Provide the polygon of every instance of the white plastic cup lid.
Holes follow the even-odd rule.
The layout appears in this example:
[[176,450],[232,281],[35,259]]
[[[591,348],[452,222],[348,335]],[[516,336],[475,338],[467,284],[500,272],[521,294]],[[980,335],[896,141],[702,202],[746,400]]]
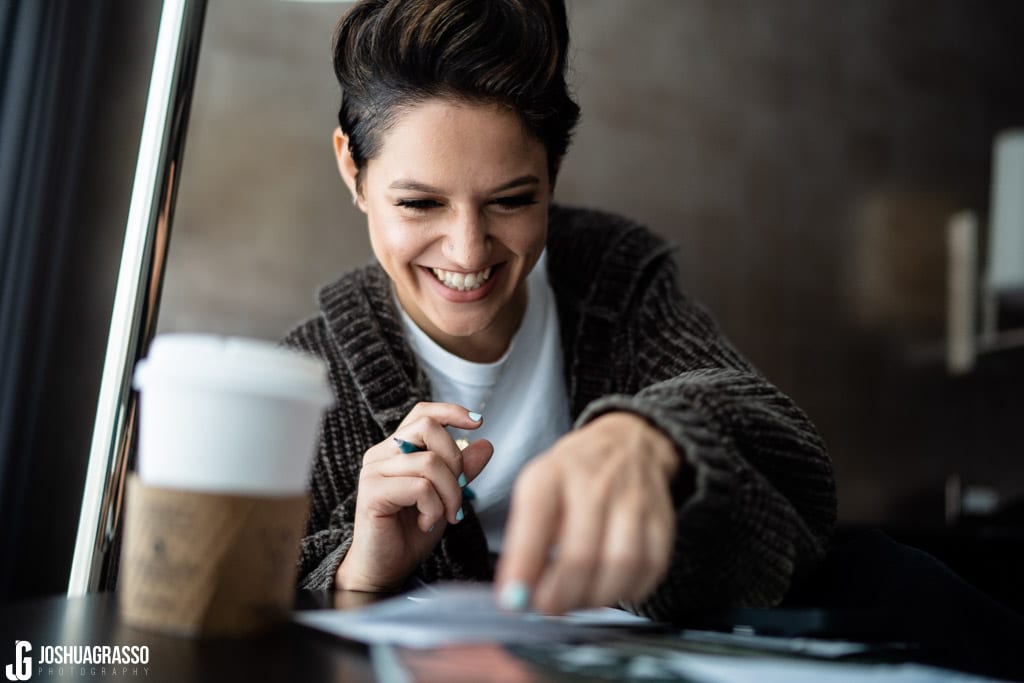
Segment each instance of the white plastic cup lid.
[[323,407],[330,405],[333,399],[324,362],[318,358],[262,340],[199,334],[166,334],[157,337],[152,343],[148,356],[137,364],[133,384],[140,391],[156,383],[163,385],[199,386],[219,391],[253,393],[310,401]]

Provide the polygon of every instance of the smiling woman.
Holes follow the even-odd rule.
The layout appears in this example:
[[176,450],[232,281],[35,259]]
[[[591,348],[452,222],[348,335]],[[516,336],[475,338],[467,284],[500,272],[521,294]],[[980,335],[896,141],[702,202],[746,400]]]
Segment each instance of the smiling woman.
[[533,269],[545,245],[551,192],[544,145],[529,133],[515,114],[496,105],[472,105],[432,98],[405,113],[388,133],[377,156],[368,161],[358,184],[359,172],[340,127],[334,136],[340,172],[368,218],[371,245],[378,260],[394,284],[398,301],[415,323],[446,350],[472,361],[491,362],[503,355],[514,332],[518,329],[526,304],[526,275]]
[[565,86],[568,29],[561,0],[365,0],[343,16],[335,36],[335,68],[343,96],[333,143],[340,175],[366,219],[376,264],[347,273],[320,291],[321,314],[292,330],[285,342],[327,360],[337,404],[326,416],[312,482],[313,504],[299,567],[302,587],[390,592],[416,580],[495,579],[503,605],[552,612],[613,603],[669,621],[696,607],[775,604],[825,553],[836,514],[831,462],[813,426],[793,403],[765,380],[722,338],[706,313],[679,291],[669,248],[644,228],[617,216],[553,205],[556,177],[579,113]]

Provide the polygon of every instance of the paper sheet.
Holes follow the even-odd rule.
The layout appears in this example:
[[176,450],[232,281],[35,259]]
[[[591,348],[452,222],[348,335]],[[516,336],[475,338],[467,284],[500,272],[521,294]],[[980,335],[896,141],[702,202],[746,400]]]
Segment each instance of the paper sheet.
[[873,648],[865,643],[837,640],[831,640],[801,637],[778,637],[762,635],[744,634],[697,630],[684,630],[680,636],[689,642],[726,645],[785,654],[805,655],[825,659],[835,659],[867,652]]
[[833,683],[873,683],[879,681],[890,683],[981,683],[995,680],[950,670],[916,664],[858,664],[784,658],[756,657],[729,657],[694,654],[679,654],[670,665],[673,671],[694,681],[714,683],[736,683],[754,681],[761,683],[819,683],[824,680]]
[[607,627],[654,625],[651,621],[624,611],[607,608],[574,612],[562,617],[552,617],[531,613],[512,613],[501,610],[495,603],[493,586],[489,584],[439,584],[356,610],[320,610],[295,612],[292,619],[298,623],[350,639],[371,644],[384,643],[413,648],[432,648],[450,644],[482,642],[519,643],[589,640],[607,636]]
[[649,647],[636,649],[619,642],[592,644],[536,644],[502,647],[494,644],[462,645],[430,650],[415,650],[380,644],[371,646],[371,656],[378,679],[398,683],[477,683],[481,671],[487,671],[487,680],[505,683],[534,683],[566,677],[570,680],[625,680],[655,683],[682,681],[693,683],[818,683],[971,683],[997,683],[994,679],[918,664],[866,664],[769,656],[764,654],[727,656]]
[[584,610],[562,617],[504,612],[495,605],[493,586],[484,584],[439,584],[355,610],[321,610],[294,612],[293,621],[342,637],[370,644],[374,665],[388,680],[413,682],[443,680],[448,683],[474,680],[483,661],[488,671],[503,672],[499,680],[520,683],[537,680],[537,670],[606,678],[613,672],[616,677],[642,681],[687,680],[696,683],[736,683],[754,680],[765,683],[874,683],[880,681],[903,683],[984,683],[993,679],[917,664],[866,664],[765,654],[766,650],[824,657],[841,657],[859,653],[870,647],[859,643],[810,639],[786,639],[692,631],[682,633],[678,645],[709,643],[750,646],[752,652],[739,655],[710,654],[657,644],[651,639],[623,641],[624,629],[633,632],[657,625],[649,620],[615,609]]

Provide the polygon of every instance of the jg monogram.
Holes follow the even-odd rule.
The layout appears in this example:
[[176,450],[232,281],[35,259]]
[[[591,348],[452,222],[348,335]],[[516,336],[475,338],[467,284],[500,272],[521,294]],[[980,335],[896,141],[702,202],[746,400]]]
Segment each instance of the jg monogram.
[[15,663],[7,665],[5,670],[6,676],[9,681],[27,681],[31,676],[31,670],[32,662],[31,657],[27,655],[31,650],[31,643],[19,640],[15,642]]

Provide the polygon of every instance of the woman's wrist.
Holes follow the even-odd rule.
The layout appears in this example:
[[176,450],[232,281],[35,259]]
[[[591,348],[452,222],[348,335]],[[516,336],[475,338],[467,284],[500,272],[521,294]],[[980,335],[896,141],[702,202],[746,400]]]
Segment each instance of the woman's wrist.
[[361,572],[354,567],[354,563],[350,561],[351,552],[345,557],[335,574],[334,588],[337,590],[354,591],[368,593],[389,593],[398,592],[401,587],[401,581],[393,585],[384,584],[370,580]]
[[634,434],[630,438],[637,440],[639,451],[650,458],[651,462],[666,475],[667,480],[672,481],[679,471],[682,464],[682,460],[674,443],[665,432],[660,429],[643,416],[637,413],[625,410],[620,410],[606,413],[595,419],[594,424],[601,422],[603,426],[618,430],[624,428],[628,430],[625,434]]

